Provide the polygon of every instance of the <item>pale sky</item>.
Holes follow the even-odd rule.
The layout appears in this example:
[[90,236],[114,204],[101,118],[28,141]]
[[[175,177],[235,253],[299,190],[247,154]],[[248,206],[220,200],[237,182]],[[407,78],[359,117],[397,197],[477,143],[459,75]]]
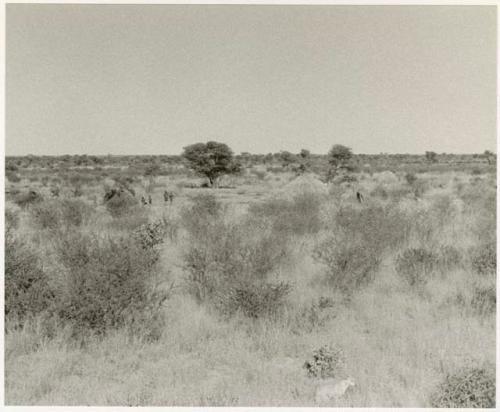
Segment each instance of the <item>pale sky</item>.
[[355,153],[422,153],[427,150],[452,153],[473,153],[496,149],[496,8],[492,6],[323,6],[53,5],[8,4],[7,8],[6,67],[6,154],[179,154],[187,144],[211,140],[225,142],[236,152],[261,153],[307,149],[314,153],[326,153],[334,143],[350,146]]

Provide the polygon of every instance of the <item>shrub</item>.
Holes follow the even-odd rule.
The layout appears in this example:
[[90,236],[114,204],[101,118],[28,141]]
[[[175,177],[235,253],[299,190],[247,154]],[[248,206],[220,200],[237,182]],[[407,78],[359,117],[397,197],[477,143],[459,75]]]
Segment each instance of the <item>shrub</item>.
[[19,206],[24,208],[37,203],[42,202],[43,198],[40,194],[33,190],[30,191],[26,193],[21,193],[19,194],[14,197],[14,202]]
[[8,171],[13,172],[17,172],[19,169],[17,165],[11,161],[7,161],[5,166],[5,170]]
[[490,242],[476,248],[471,251],[471,264],[474,271],[481,275],[488,274],[496,274],[496,242]]
[[261,170],[252,169],[251,168],[250,173],[257,177],[258,180],[264,180],[267,174],[265,171]]
[[282,307],[284,300],[291,290],[291,285],[285,281],[275,283],[267,282],[255,282],[249,281],[236,285],[228,284],[228,287],[218,291],[218,304],[221,312],[231,315],[240,312],[251,318],[256,318],[273,315]]
[[[197,203],[183,212],[184,220],[188,224],[189,246],[184,255],[185,268],[187,272],[186,284],[189,292],[199,301],[214,305],[220,312],[231,315],[239,311],[251,317],[256,317],[274,313],[276,308],[280,306],[291,287],[283,283],[273,283],[268,281],[268,275],[282,262],[288,251],[286,239],[276,233],[272,229],[252,220],[246,220],[240,223],[227,222],[221,214],[218,206],[211,202],[205,203]],[[194,211],[190,215],[189,210]]]
[[60,187],[56,186],[52,186],[50,189],[50,191],[53,197],[59,197],[60,193]]
[[439,223],[442,225],[446,223],[446,221],[452,219],[454,211],[452,198],[448,195],[442,194],[435,197],[433,201],[432,207],[432,211],[437,218]]
[[355,183],[358,181],[357,177],[351,174],[345,173],[337,176],[333,179],[333,183],[335,184],[350,183]]
[[456,268],[463,264],[463,257],[461,251],[455,247],[451,245],[441,245],[438,249],[438,260],[442,271],[445,272]]
[[421,198],[428,189],[428,184],[426,181],[422,180],[417,180],[413,185],[415,198],[416,197],[419,198]]
[[[419,244],[430,244],[435,238],[441,223],[438,219],[435,214],[431,213],[424,208],[417,208],[417,209],[408,215],[409,222],[410,222],[412,237]],[[439,240],[439,236],[437,236],[437,240]]]
[[364,207],[359,209],[348,206],[340,208],[336,214],[334,220],[335,225],[334,230],[340,230],[347,235],[360,238],[366,243],[382,251],[401,245],[409,236],[410,228],[410,223],[406,217],[391,205],[375,205]]
[[347,236],[331,236],[319,244],[314,250],[314,257],[327,266],[327,280],[328,284],[345,293],[349,294],[359,287],[367,283],[371,280],[374,273],[378,268],[380,263],[380,254],[378,249],[372,247],[361,240],[355,240],[351,239]]
[[319,299],[312,302],[300,310],[296,315],[294,321],[295,325],[294,331],[300,333],[313,331],[315,327],[320,327],[324,326],[326,321],[332,317],[332,313],[331,309],[336,307],[334,300],[330,298],[321,296]]
[[126,237],[115,238],[109,237],[99,237],[95,234],[85,234],[73,232],[60,237],[56,243],[56,251],[60,261],[64,268],[64,278],[57,304],[57,313],[59,317],[73,326],[74,334],[90,330],[102,335],[109,329],[130,325],[149,313],[152,319],[157,314],[167,296],[156,288],[154,282],[157,272],[158,251],[151,249],[144,249],[134,238]]
[[453,374],[448,374],[445,379],[431,396],[431,406],[443,408],[495,408],[495,367],[492,365],[487,365],[483,367],[465,368]]
[[401,276],[412,286],[416,286],[424,284],[437,267],[438,261],[438,257],[435,253],[424,248],[408,248],[396,258],[396,270],[400,276]]
[[12,183],[17,183],[21,181],[21,179],[19,175],[17,173],[6,171],[5,176],[8,181]]
[[412,185],[417,181],[417,177],[413,173],[409,172],[405,174],[405,179],[407,183],[411,186]]
[[141,246],[146,249],[152,249],[163,242],[166,234],[165,228],[162,222],[158,220],[158,222],[144,224],[140,226],[135,230],[134,234],[138,241]]
[[73,185],[71,192],[74,197],[81,197],[83,194],[83,187],[80,185],[75,185],[74,187]]
[[280,173],[284,173],[286,170],[286,168],[282,166],[267,166],[266,169],[267,172],[275,174]]
[[60,202],[61,218],[65,225],[78,227],[86,224],[94,212],[93,208],[89,205],[83,201],[75,199],[65,199]]
[[490,286],[476,286],[473,291],[471,302],[471,306],[474,311],[478,314],[482,316],[490,314],[494,314],[496,311],[496,285],[494,284]]
[[36,315],[48,309],[54,299],[54,295],[49,285],[47,276],[43,270],[41,262],[38,256],[22,241],[14,237],[11,233],[7,232],[5,239],[5,315],[10,324],[22,325],[27,317]]
[[15,229],[17,229],[19,222],[19,216],[17,212],[10,208],[5,208],[5,236],[12,233]]
[[46,176],[46,175],[42,177],[41,180],[42,185],[45,187],[48,185],[49,180],[49,176]]
[[320,214],[320,206],[321,208],[320,196],[310,193],[298,193],[291,200],[283,199],[272,199],[262,203],[252,204],[249,209],[250,215],[258,219],[263,219],[269,222],[275,231],[291,235],[300,235],[316,233],[321,229],[322,225]]
[[374,205],[362,208],[341,207],[334,217],[332,230],[334,233],[318,244],[314,250],[314,256],[328,267],[327,281],[336,288],[346,293],[351,293],[358,287],[370,281],[380,264],[382,255],[387,249],[400,245],[408,236],[409,228],[408,221],[397,210],[390,206]]
[[250,229],[245,225],[229,224],[219,220],[206,227],[206,231],[202,237],[192,238],[190,247],[185,254],[184,258],[189,275],[187,281],[190,290],[198,300],[210,300],[216,295],[218,290],[226,289],[230,292],[233,288],[242,288],[247,280],[262,281],[266,279],[267,274],[280,264],[287,252],[287,245],[277,239],[276,235],[270,231],[250,234]]
[[192,206],[183,209],[181,213],[181,219],[184,226],[190,235],[197,237],[205,232],[206,227],[210,225],[220,217],[221,217],[224,210],[222,203],[218,201],[213,194],[199,194],[192,199]]
[[33,221],[36,226],[41,229],[57,229],[60,225],[60,210],[55,202],[47,201],[43,201],[36,204],[30,208],[30,214]]
[[92,208],[83,201],[74,199],[65,199],[61,201],[54,199],[40,202],[30,208],[30,214],[36,226],[42,229],[55,229],[81,226],[87,222],[93,212]]
[[323,379],[330,378],[337,378],[343,374],[345,365],[345,358],[343,350],[339,347],[334,345],[326,345],[314,351],[312,359],[305,362],[304,367],[306,370],[309,377],[319,378]]

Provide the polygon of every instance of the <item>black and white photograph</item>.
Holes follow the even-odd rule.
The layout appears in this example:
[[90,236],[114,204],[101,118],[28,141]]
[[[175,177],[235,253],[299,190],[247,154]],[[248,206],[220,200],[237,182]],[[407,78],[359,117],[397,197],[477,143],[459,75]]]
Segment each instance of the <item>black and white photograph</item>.
[[497,359],[497,92],[497,3],[473,4],[288,4],[284,2],[225,4],[82,2],[66,3],[3,3],[4,106],[3,295],[3,406],[197,407],[370,408],[496,408]]

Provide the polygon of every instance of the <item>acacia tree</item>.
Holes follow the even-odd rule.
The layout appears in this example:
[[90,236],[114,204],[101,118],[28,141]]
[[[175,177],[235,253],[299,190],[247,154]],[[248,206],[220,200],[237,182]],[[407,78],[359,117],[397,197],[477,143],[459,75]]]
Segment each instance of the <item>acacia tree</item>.
[[279,158],[281,161],[283,169],[284,168],[288,167],[288,166],[296,161],[296,156],[292,153],[288,151],[281,151],[279,154]]
[[349,147],[339,144],[335,144],[330,150],[328,154],[328,160],[330,167],[328,173],[328,180],[334,177],[341,168],[347,168],[352,157],[352,151]]
[[232,150],[226,144],[213,141],[205,143],[198,143],[184,147],[184,151],[182,155],[186,162],[188,167],[200,175],[207,177],[212,187],[217,186],[217,180],[221,175],[236,173],[240,170],[240,166],[234,159]]
[[425,154],[426,160],[431,163],[433,163],[437,162],[437,153],[432,151],[426,151]]
[[310,151],[306,149],[301,149],[297,157],[298,157],[299,161],[299,165],[296,169],[297,174],[302,174],[306,172],[309,169],[310,165]]
[[492,163],[492,158],[494,161],[495,157],[495,154],[488,150],[485,150],[483,154],[483,155],[486,159],[489,165],[493,164]]
[[301,149],[301,152],[300,150],[299,156],[303,159],[308,159],[310,156],[310,151],[306,149]]

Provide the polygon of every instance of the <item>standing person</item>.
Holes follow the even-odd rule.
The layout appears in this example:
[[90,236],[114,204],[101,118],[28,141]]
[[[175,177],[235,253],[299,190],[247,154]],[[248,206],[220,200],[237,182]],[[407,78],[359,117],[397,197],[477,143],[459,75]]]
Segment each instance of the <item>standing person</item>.
[[364,199],[362,194],[358,191],[356,193],[357,199],[359,203],[362,203]]

